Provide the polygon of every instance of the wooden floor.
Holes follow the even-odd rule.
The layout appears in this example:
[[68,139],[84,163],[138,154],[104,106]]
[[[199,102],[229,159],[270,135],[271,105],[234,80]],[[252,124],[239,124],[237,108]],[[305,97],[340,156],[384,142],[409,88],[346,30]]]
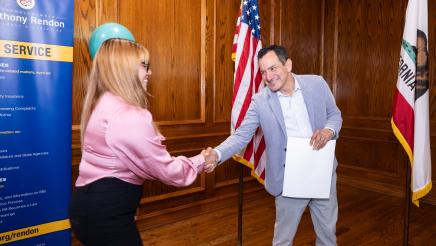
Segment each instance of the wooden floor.
[[[337,226],[337,233],[338,245],[403,245],[403,225],[404,203],[403,199],[338,184],[339,218]],[[143,227],[139,226],[144,245],[169,246],[182,246],[237,245],[237,198],[233,197],[223,201],[219,201],[212,211],[199,207],[197,211],[191,211],[190,215],[181,220],[171,224],[159,223],[153,226]],[[245,195],[244,200],[243,229],[243,245],[252,246],[258,246],[271,245],[273,230],[275,211],[273,198],[263,190],[258,190]],[[436,245],[436,206],[421,204],[420,208],[411,207],[409,241],[409,245]],[[306,212],[303,217],[293,245],[315,245],[315,236],[309,214]]]

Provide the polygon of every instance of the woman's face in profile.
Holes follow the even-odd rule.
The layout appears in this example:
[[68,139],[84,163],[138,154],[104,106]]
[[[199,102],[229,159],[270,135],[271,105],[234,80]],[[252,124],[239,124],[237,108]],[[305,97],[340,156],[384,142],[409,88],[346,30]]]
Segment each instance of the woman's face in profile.
[[138,76],[143,85],[144,90],[147,91],[147,86],[149,77],[151,76],[152,72],[151,73],[150,63],[147,63],[143,61],[139,64],[138,72]]

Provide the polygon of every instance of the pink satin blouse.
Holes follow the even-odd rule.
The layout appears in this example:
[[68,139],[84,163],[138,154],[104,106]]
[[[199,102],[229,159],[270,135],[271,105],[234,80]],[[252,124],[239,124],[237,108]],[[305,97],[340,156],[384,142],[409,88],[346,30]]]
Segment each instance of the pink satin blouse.
[[158,180],[168,185],[179,186],[187,186],[193,183],[203,169],[205,160],[201,154],[190,158],[182,156],[174,157],[170,155],[162,143],[164,137],[157,133],[152,123],[152,115],[148,110],[139,108],[126,103],[123,99],[110,93],[106,92],[99,100],[90,118],[84,137],[82,157],[79,169],[79,176],[76,182],[76,186],[83,186],[105,177],[115,177],[130,183],[141,185],[145,179]]

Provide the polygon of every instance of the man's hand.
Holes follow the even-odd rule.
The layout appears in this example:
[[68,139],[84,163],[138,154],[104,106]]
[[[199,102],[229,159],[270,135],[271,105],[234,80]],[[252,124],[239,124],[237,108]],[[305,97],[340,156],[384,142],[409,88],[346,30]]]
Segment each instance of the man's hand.
[[210,173],[213,172],[217,165],[218,160],[218,156],[216,152],[210,147],[208,147],[205,152],[204,154],[205,162],[204,170],[206,173]]
[[334,134],[332,130],[325,128],[323,129],[317,129],[312,136],[310,141],[310,145],[312,146],[314,150],[318,150],[324,147],[329,140],[331,140]]

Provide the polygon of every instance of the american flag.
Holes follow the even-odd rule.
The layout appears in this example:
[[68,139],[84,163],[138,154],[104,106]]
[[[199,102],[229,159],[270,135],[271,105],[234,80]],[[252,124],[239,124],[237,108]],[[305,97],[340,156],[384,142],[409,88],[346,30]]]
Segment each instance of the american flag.
[[[235,62],[235,69],[232,101],[231,128],[232,133],[239,127],[243,120],[250,104],[252,96],[264,87],[258,65],[257,54],[262,47],[260,36],[260,20],[257,0],[242,0],[239,15],[237,22],[232,51],[232,58]],[[233,157],[235,160],[248,166],[252,169],[252,175],[255,177],[263,184],[265,176],[265,165],[266,161],[265,142],[260,127],[251,141],[241,153]]]

